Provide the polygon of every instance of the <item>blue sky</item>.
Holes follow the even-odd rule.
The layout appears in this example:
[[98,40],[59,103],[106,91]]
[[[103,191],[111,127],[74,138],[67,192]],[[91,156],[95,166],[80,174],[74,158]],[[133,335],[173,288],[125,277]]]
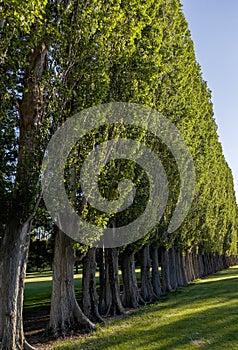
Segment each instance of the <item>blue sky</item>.
[[204,79],[208,82],[208,86],[212,90],[215,118],[218,125],[218,134],[223,147],[223,151],[227,161],[233,173],[237,200],[238,202],[238,0],[181,0],[183,7],[183,11],[189,24],[189,28],[194,42],[197,60],[200,64],[202,69]]

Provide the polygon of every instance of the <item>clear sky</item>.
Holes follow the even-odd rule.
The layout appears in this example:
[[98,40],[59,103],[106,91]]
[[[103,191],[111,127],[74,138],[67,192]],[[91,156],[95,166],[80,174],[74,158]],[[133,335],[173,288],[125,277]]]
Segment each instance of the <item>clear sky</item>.
[[218,125],[218,134],[223,147],[223,151],[229,166],[233,174],[236,192],[237,202],[238,200],[238,0],[181,0],[183,7],[183,11],[189,24],[189,28],[194,42],[197,60],[201,65],[203,76],[212,92],[215,116],[216,121]]

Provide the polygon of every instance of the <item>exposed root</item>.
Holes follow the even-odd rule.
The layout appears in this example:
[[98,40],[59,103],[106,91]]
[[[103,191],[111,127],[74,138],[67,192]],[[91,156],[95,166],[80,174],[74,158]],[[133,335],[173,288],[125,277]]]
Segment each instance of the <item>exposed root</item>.
[[37,349],[32,346],[25,340],[24,343],[24,350],[35,350]]

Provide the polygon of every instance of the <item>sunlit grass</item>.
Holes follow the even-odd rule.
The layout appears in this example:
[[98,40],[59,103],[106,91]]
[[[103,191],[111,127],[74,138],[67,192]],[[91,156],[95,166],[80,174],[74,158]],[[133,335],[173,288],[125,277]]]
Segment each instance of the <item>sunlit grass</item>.
[[[238,267],[234,267],[192,283],[187,287],[171,293],[162,298],[159,303],[147,306],[121,320],[110,322],[104,327],[98,327],[97,331],[89,337],[80,338],[79,343],[69,344],[62,344],[55,348],[63,350],[103,349],[121,350],[128,349],[150,350],[183,349],[187,350],[200,348],[205,349],[238,349],[238,334],[237,330],[238,318]],[[51,286],[51,270],[40,273],[32,273],[27,275],[25,297],[25,312],[34,312],[50,306]],[[81,294],[82,270],[79,274],[75,275],[76,295]]]
[[[24,313],[27,314],[37,312],[41,309],[45,309],[50,307],[51,298],[52,276],[52,271],[44,271],[40,272],[35,272],[27,273],[25,288],[24,307]],[[82,292],[82,269],[79,269],[79,274],[74,274],[75,290],[77,299],[80,300]],[[99,285],[99,273],[97,270],[96,277],[97,282]],[[140,270],[136,269],[137,275],[139,279],[140,274]],[[119,277],[122,284],[121,271],[119,271]]]
[[160,350],[177,349],[181,350],[200,349],[209,349],[216,350],[225,349],[229,350],[238,349],[238,267],[234,267],[229,269],[192,283],[188,287],[182,288],[165,296],[157,304],[149,305],[134,313],[127,316],[122,320],[110,321],[103,327],[98,327],[97,331],[88,337],[83,337],[76,343],[61,343],[54,347],[54,349],[68,350],[88,350],[92,349],[103,350]]
[[[33,313],[38,311],[43,308],[50,308],[51,297],[52,277],[52,271],[44,271],[42,272],[38,272],[28,273],[27,275],[25,287],[24,308],[25,314],[29,313]],[[81,293],[82,285],[82,273],[81,269],[79,274],[75,274],[75,288],[77,297]]]

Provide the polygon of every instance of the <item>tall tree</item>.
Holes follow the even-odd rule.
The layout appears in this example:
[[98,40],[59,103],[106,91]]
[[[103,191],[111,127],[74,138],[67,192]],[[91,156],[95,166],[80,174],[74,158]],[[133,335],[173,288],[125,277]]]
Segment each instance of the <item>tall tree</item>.
[[[3,69],[6,73],[3,82],[3,106],[9,93],[16,96],[11,107],[7,106],[13,118],[16,117],[18,121],[16,128],[19,134],[15,157],[15,171],[11,176],[12,186],[9,195],[9,201],[7,217],[1,233],[0,272],[1,297],[0,306],[0,337],[2,349],[21,349],[28,346],[24,339],[22,318],[24,283],[31,225],[34,214],[39,201],[34,199],[38,197],[38,176],[40,164],[39,150],[42,139],[44,135],[43,105],[42,77],[46,67],[48,49],[46,43],[39,34],[41,29],[41,23],[34,24],[30,29],[27,22],[39,15],[37,7],[36,14],[31,6],[26,16],[25,22],[21,24],[22,18],[17,10],[23,9],[20,3],[16,2],[17,9],[13,9],[12,4],[7,4],[4,10],[1,30],[7,29],[5,33],[8,40],[8,47],[6,44],[2,53]],[[16,22],[13,28],[13,34],[9,36],[9,26],[14,15],[16,10]],[[20,54],[16,44],[20,40]],[[43,7],[39,4],[42,13],[45,3],[43,3]],[[18,25],[23,25],[22,31]],[[8,52],[12,52],[9,58]]]

